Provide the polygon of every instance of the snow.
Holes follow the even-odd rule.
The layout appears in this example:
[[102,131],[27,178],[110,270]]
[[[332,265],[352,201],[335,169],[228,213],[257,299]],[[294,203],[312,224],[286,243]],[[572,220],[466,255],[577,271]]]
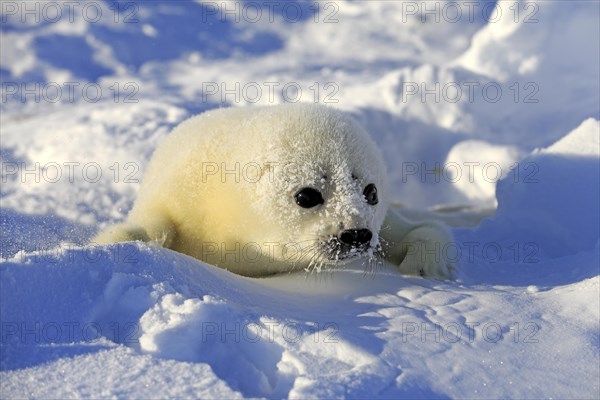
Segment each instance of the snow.
[[493,144],[484,141],[472,140],[465,140],[458,143],[450,149],[444,165],[444,170],[447,180],[453,183],[455,188],[461,191],[469,200],[492,207],[496,207],[496,183],[503,178],[513,170],[518,171],[519,162],[523,157],[518,147]]
[[[482,224],[479,233],[485,237],[500,240],[510,237],[514,230],[518,228],[520,239],[535,244],[536,249],[553,257],[558,257],[590,249],[598,245],[600,234],[598,223],[600,219],[600,171],[598,167],[600,156],[600,149],[597,145],[600,128],[599,121],[590,119],[585,121],[575,130],[546,149],[536,152],[521,161],[522,171],[513,170],[511,175],[498,183],[498,208],[494,219],[501,220],[506,227],[510,227],[510,231],[502,231],[493,225],[493,220]],[[573,149],[577,146],[582,149],[580,152]]]
[[[472,20],[464,3],[435,2],[440,9],[428,14],[422,2],[322,2],[318,12],[313,3],[297,3],[302,14],[280,4],[254,22],[250,2],[92,3],[101,9],[101,19],[78,3],[69,12],[63,3],[35,3],[42,18],[58,5],[64,13],[55,21],[22,14],[24,2],[3,2],[0,47],[1,104],[0,397],[71,398],[76,397],[349,398],[600,398],[600,115],[599,2],[500,2],[488,19],[495,2],[476,2]],[[173,126],[192,115],[214,107],[277,104],[293,97],[298,86],[301,101],[320,101],[354,114],[382,148],[393,188],[393,201],[411,218],[435,217],[453,226],[455,242],[440,254],[461,261],[456,282],[400,276],[389,264],[369,274],[361,263],[317,274],[293,274],[261,279],[244,278],[169,250],[138,243],[97,246],[85,243],[101,228],[123,219],[132,205],[150,155]],[[452,23],[443,13],[450,4],[462,5],[463,16]],[[239,83],[238,99],[225,93]],[[257,86],[263,94],[253,103]]]

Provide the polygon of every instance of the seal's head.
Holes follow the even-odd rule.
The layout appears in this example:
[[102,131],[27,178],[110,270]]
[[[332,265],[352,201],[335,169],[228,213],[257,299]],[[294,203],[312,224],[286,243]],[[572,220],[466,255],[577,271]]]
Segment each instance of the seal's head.
[[260,183],[256,187],[258,200],[253,206],[261,208],[269,220],[269,224],[278,227],[267,230],[278,234],[270,240],[284,242],[277,255],[293,265],[293,269],[319,269],[323,266],[339,264],[357,258],[366,256],[372,259],[379,248],[379,233],[387,211],[389,188],[382,155],[370,136],[349,116],[331,108],[317,105],[295,104],[266,109],[269,115],[257,115],[258,121],[267,121],[271,142],[257,153],[268,155],[263,164],[267,166]]

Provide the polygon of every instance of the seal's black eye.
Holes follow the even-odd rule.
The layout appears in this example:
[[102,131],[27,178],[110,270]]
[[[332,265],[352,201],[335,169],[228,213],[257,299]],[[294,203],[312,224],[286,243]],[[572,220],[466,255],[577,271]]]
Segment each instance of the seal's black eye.
[[363,193],[368,204],[371,205],[376,205],[378,202],[377,188],[374,184],[370,184],[365,187],[365,188]]
[[320,192],[312,188],[308,187],[302,189],[294,196],[297,205],[304,208],[311,208],[324,203],[324,200]]

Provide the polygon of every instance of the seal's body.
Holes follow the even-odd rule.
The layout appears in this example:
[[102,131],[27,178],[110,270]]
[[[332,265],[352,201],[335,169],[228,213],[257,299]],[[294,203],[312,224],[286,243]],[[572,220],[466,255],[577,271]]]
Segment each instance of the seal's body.
[[434,241],[442,246],[452,238],[444,228],[434,223],[412,224],[388,209],[389,187],[381,154],[369,136],[356,122],[339,111],[323,106],[307,104],[287,104],[279,106],[212,110],[186,120],[173,131],[155,152],[149,164],[137,199],[125,223],[111,227],[97,237],[96,242],[113,242],[135,240],[151,241],[245,276],[259,276],[338,264],[359,257],[376,258],[382,254],[406,273],[445,277],[449,275],[449,265],[438,257],[422,258],[417,245]]

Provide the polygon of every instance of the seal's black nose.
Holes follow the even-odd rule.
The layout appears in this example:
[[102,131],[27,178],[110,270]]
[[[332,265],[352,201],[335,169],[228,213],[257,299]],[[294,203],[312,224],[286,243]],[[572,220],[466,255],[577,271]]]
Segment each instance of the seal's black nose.
[[341,242],[348,245],[356,246],[363,245],[369,243],[372,238],[372,232],[367,229],[350,229],[342,232],[340,236]]

